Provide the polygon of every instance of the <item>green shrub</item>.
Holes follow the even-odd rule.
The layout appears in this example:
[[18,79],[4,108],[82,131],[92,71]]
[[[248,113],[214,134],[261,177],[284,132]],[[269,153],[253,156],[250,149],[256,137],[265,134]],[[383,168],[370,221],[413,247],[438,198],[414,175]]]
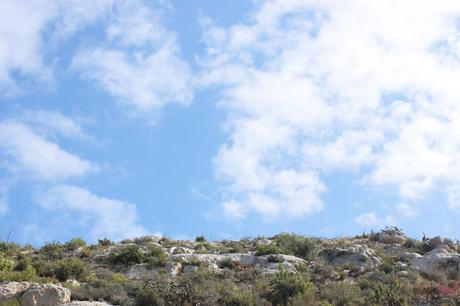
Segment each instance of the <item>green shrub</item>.
[[271,263],[279,263],[284,261],[282,257],[274,255],[275,254],[272,254],[268,256],[267,261]]
[[86,242],[82,239],[77,237],[78,238],[74,238],[64,244],[64,248],[67,250],[71,251],[75,250],[80,247],[84,247],[86,246]]
[[3,241],[1,242],[0,243],[0,253],[2,253],[6,255],[7,256],[14,256],[21,252],[21,248],[18,244],[11,242],[7,242]]
[[152,245],[148,245],[148,252],[145,259],[149,264],[150,265],[156,267],[162,267],[166,266],[168,257],[167,255],[160,246],[155,245],[151,244]]
[[0,305],[5,306],[21,306],[18,300],[17,299],[11,300],[12,299],[5,301]]
[[431,249],[428,245],[428,243],[424,241],[420,241],[415,239],[409,238],[408,237],[404,245],[403,246],[408,249],[409,249],[410,252],[413,252],[418,253],[422,255],[430,251],[431,251]]
[[397,277],[393,275],[388,275],[380,281],[370,280],[361,280],[361,287],[366,290],[370,290],[372,294],[369,298],[369,302],[383,305],[400,306],[407,305],[410,299],[412,293],[412,289],[410,285],[407,281],[403,281]]
[[112,273],[110,277],[110,281],[120,284],[124,284],[128,282],[128,278],[125,275],[117,273]]
[[72,299],[77,300],[96,301],[103,300],[116,305],[132,305],[132,302],[127,293],[124,287],[118,283],[112,281],[102,280],[96,280],[89,283],[81,285],[80,287],[74,288],[70,288],[72,295]]
[[314,287],[311,283],[306,281],[298,274],[287,272],[289,271],[282,270],[277,274],[271,282],[271,291],[269,294],[270,299],[274,305],[288,305],[293,298],[303,293],[308,289]]
[[112,241],[106,238],[102,239],[99,239],[98,241],[98,245],[106,247],[106,246],[110,246],[114,244]]
[[250,306],[254,305],[254,296],[252,292],[248,290],[239,289],[235,285],[231,285],[225,287],[222,291],[222,297],[219,302],[227,306]]
[[89,275],[89,269],[85,263],[80,260],[76,258],[69,258],[71,259],[60,260],[55,263],[54,273],[57,279],[61,281],[65,281],[68,279],[73,279],[82,280]]
[[145,260],[145,254],[141,251],[137,245],[129,245],[123,247],[116,253],[112,255],[112,262],[116,264],[124,264],[122,265],[136,264],[143,263]]
[[14,266],[14,261],[11,260],[7,258],[6,257],[3,253],[0,253],[0,271],[8,272],[12,270]]
[[137,295],[136,293],[135,304],[137,306],[161,306],[166,304],[162,296],[159,291],[155,288],[150,286],[146,286],[138,291]]
[[238,267],[239,266],[239,262],[237,261],[235,261],[230,258],[225,258],[219,262],[219,268],[224,269],[222,268],[234,269]]
[[195,238],[195,242],[205,242],[207,241],[205,237],[201,235],[202,236],[198,236]]
[[32,265],[36,271],[39,277],[54,277],[54,265],[53,261],[45,259],[40,257],[33,258]]
[[25,271],[28,267],[32,267],[32,258],[28,255],[20,255],[17,260],[14,269],[16,271]]
[[364,297],[360,287],[355,284],[351,283],[347,281],[341,281],[339,282],[333,282],[328,284],[322,289],[321,294],[323,298],[327,300],[334,305],[340,306],[355,305],[359,305],[364,303]]
[[61,259],[64,255],[64,247],[58,242],[50,242],[52,243],[47,243],[41,248],[40,253],[48,259],[50,260],[54,260]]
[[309,238],[294,234],[284,233],[275,237],[275,241],[276,245],[282,249],[285,254],[290,254],[309,260],[313,260],[316,256],[318,252],[319,248],[319,243],[318,239]]
[[0,282],[6,281],[10,282],[11,281],[19,281],[17,282],[26,281],[37,281],[37,275],[35,269],[32,267],[28,267],[23,271],[0,271]]
[[398,266],[397,268],[396,264],[398,261],[399,260],[395,257],[387,257],[385,258],[384,258],[380,266],[379,265],[379,270],[384,272],[387,273],[393,273],[398,271]]
[[270,245],[260,245],[255,255],[258,256],[268,255],[273,254],[279,254],[283,253],[283,250],[281,248],[274,244],[270,244]]

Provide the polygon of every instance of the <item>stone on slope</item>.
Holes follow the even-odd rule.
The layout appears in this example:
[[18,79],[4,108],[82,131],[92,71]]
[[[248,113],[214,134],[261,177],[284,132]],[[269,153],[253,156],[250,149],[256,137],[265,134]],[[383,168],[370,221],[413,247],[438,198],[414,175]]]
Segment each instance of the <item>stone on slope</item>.
[[181,272],[182,268],[182,264],[178,262],[167,261],[166,268],[170,276],[173,277],[177,276]]
[[218,267],[221,262],[228,260],[234,262],[243,267],[247,266],[260,267],[264,273],[274,273],[279,271],[279,267],[280,265],[289,271],[294,272],[296,265],[305,263],[305,260],[294,256],[289,255],[277,254],[276,257],[278,258],[277,262],[269,262],[270,255],[260,256],[256,256],[251,254],[241,253],[229,253],[225,254],[183,254],[173,255],[168,258],[168,262],[177,262],[181,263],[183,267],[182,272],[191,271],[193,268],[186,268],[186,266],[190,266],[197,261],[201,263],[210,270],[218,271]]
[[180,247],[171,247],[169,251],[169,252],[171,255],[186,254],[193,254],[194,252],[195,251],[189,248],[178,246]]
[[459,272],[460,264],[460,255],[456,252],[452,251],[450,247],[446,245],[439,245],[438,247],[420,257],[411,260],[410,265],[415,268],[420,270],[426,273],[431,274],[438,272],[455,273]]
[[452,249],[455,249],[455,246],[452,240],[445,238],[443,238],[439,236],[432,237],[434,238],[429,239],[427,243],[430,250],[432,250],[438,247],[438,246],[445,245]]
[[151,280],[156,278],[158,274],[158,272],[157,271],[153,269],[149,269],[145,264],[137,264],[129,267],[123,274],[127,277],[131,279],[142,280]]
[[355,245],[340,247],[334,247],[323,249],[319,254],[322,258],[334,265],[350,265],[369,270],[373,269],[379,266],[382,260],[375,254],[374,250],[364,245],[353,244]]
[[59,285],[49,284],[44,284],[40,285],[35,285],[30,287],[22,294],[20,298],[20,302],[21,306],[53,306],[62,304],[66,303],[70,301],[70,290]]
[[26,282],[9,282],[7,283],[1,283],[0,286],[0,303],[3,303],[9,300],[12,300],[17,298],[28,288],[33,285],[34,285],[34,283]]

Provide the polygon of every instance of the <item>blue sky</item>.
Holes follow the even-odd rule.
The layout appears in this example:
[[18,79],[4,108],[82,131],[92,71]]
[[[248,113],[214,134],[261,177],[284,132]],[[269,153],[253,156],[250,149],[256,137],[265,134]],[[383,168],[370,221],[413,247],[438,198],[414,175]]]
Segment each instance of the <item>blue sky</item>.
[[282,231],[329,237],[351,235],[395,224],[414,237],[438,234],[455,238],[460,236],[457,224],[460,202],[460,88],[456,82],[460,77],[460,5],[457,1],[351,2],[297,0],[247,1],[144,1],[138,0],[34,1],[3,1],[0,5],[0,212],[0,234],[3,239],[11,229],[14,241],[37,244],[54,240],[64,241],[79,236],[91,241],[105,237],[119,239],[148,234],[160,234],[184,239],[202,235],[214,239],[275,234]]

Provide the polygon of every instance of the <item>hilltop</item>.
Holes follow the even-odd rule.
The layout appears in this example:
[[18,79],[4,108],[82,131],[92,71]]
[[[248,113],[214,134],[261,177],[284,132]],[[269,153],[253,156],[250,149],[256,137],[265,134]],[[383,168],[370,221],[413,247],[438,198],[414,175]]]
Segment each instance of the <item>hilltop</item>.
[[147,236],[115,243],[107,239],[100,240],[94,245],[87,245],[82,239],[76,238],[66,243],[49,243],[39,248],[4,242],[0,243],[0,305],[219,305],[457,305],[460,301],[460,248],[457,242],[439,237],[425,238],[417,240],[406,237],[400,229],[392,227],[380,231],[349,238],[323,239],[284,233],[271,237],[248,238],[239,240],[206,241],[205,237],[197,237],[194,241],[176,240],[155,236]]

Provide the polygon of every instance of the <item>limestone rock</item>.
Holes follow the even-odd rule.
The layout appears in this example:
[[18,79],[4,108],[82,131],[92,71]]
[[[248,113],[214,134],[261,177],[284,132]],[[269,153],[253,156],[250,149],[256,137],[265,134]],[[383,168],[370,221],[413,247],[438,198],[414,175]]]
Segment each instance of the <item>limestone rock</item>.
[[410,263],[411,266],[424,272],[429,274],[437,272],[458,272],[460,269],[460,254],[454,252],[446,245],[439,245],[438,247],[422,256],[413,259]]
[[181,271],[182,269],[182,264],[178,262],[174,262],[170,261],[166,263],[166,268],[170,276],[173,277],[177,276]]
[[69,279],[65,281],[65,284],[72,287],[80,287],[80,283],[77,280],[73,279]]
[[1,283],[0,286],[0,303],[6,302],[6,301],[18,298],[25,290],[35,284],[28,282],[10,282],[6,283]]
[[295,265],[307,262],[302,259],[294,256],[279,254],[275,255],[279,258],[278,262],[270,262],[269,259],[270,255],[260,256],[244,253],[229,253],[227,254],[183,254],[173,255],[169,257],[168,262],[180,262],[184,266],[183,271],[184,272],[186,266],[190,266],[192,262],[198,261],[211,270],[217,270],[216,268],[222,261],[227,260],[238,263],[238,265],[242,267],[249,266],[261,268],[263,272],[270,273],[274,273],[279,271],[279,265],[290,271],[295,271]]
[[423,256],[417,253],[409,252],[404,252],[400,254],[400,258],[401,258],[407,261],[411,261],[418,258],[422,257]]
[[21,306],[50,306],[59,305],[70,301],[70,290],[59,285],[47,284],[37,285],[32,286],[25,291],[20,298],[20,302]]
[[353,245],[342,247],[335,247],[323,249],[319,254],[321,257],[334,265],[352,265],[358,268],[362,267],[369,270],[376,268],[381,263],[381,259],[375,254],[374,250],[364,245]]
[[198,270],[198,266],[191,265],[187,265],[183,267],[183,273],[191,273],[197,270]]
[[455,249],[455,245],[452,240],[445,238],[441,238],[440,236],[436,236],[428,240],[428,248],[432,250],[442,245],[448,246],[449,248],[453,250]]
[[264,238],[262,239],[260,239],[256,240],[256,246],[258,247],[263,246],[267,246],[271,244],[272,242],[271,240]]
[[150,269],[145,265],[141,264],[137,264],[129,267],[123,274],[127,277],[131,279],[142,280],[149,280],[153,279],[157,276],[157,272],[154,270]]
[[171,247],[169,251],[169,252],[171,255],[184,254],[193,254],[194,252],[193,250],[185,247]]

